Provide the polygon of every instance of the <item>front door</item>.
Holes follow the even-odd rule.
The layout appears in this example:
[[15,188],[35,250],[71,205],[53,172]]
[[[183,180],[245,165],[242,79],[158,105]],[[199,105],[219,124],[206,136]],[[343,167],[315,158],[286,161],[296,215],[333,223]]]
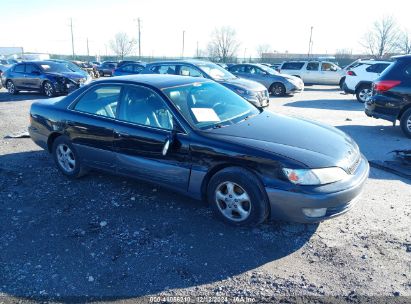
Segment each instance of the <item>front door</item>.
[[116,164],[113,150],[114,130],[115,119],[117,112],[117,108],[122,88],[122,85],[104,84],[92,86],[72,107],[70,113],[66,121],[66,130],[82,161],[88,166],[111,171],[115,171]]
[[[118,117],[114,132],[114,148],[116,152],[117,172],[121,174],[125,174],[157,183],[180,190],[187,191],[191,165],[189,154],[189,142],[184,132],[176,132],[176,122],[171,111],[162,97],[152,90],[144,86],[130,85],[124,89],[119,110]],[[164,150],[166,140],[173,138],[170,148]]]

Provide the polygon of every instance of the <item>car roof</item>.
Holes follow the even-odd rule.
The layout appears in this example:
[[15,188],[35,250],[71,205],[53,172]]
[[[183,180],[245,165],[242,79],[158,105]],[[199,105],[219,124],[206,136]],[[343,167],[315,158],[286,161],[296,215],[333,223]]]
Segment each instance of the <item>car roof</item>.
[[388,61],[374,60],[362,60],[358,62],[361,63],[369,64],[373,65],[374,64],[385,63],[389,64],[393,62]]
[[409,55],[401,55],[390,57],[393,59],[398,60],[407,59],[411,59],[411,54],[407,54]]
[[111,83],[115,82],[130,83],[139,83],[149,85],[161,90],[161,89],[178,86],[190,84],[194,83],[207,82],[213,82],[204,78],[184,76],[165,74],[136,74],[138,75],[118,76],[117,77],[94,81],[93,83]]

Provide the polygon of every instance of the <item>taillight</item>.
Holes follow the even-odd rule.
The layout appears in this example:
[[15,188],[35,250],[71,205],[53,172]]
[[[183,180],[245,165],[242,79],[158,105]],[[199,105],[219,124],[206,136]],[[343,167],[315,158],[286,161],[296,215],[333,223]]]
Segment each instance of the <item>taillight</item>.
[[347,71],[347,75],[352,76],[356,76],[356,73],[352,71]]
[[374,90],[379,92],[383,92],[387,91],[400,84],[401,82],[402,81],[394,80],[382,80],[374,83],[373,86]]

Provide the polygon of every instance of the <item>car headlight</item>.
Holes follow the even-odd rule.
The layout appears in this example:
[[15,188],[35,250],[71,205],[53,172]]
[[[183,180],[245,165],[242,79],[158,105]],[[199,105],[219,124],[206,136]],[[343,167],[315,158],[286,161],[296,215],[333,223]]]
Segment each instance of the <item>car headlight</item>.
[[342,180],[349,175],[342,169],[338,167],[329,167],[331,168],[309,169],[295,169],[283,168],[284,173],[290,182],[300,185],[319,185],[333,183]]

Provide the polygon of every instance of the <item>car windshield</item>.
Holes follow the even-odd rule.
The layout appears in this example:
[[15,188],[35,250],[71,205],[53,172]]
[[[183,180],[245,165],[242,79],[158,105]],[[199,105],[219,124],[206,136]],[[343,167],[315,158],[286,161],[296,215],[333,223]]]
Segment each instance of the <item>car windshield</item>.
[[275,70],[271,68],[264,65],[258,65],[260,68],[266,72],[271,75],[278,75],[279,73]]
[[71,70],[64,64],[52,62],[43,62],[45,63],[41,63],[40,66],[44,72],[50,72],[63,73],[72,72],[72,70]]
[[195,65],[199,67],[199,68],[215,80],[228,80],[237,78],[236,76],[232,74],[228,71],[221,67],[215,64],[211,63],[203,63]]
[[193,83],[181,86],[163,89],[163,91],[169,98],[184,117],[191,125],[199,129],[218,128],[237,123],[252,116],[259,114],[259,110],[244,99],[232,91],[217,83],[211,82],[203,82],[199,83]]

